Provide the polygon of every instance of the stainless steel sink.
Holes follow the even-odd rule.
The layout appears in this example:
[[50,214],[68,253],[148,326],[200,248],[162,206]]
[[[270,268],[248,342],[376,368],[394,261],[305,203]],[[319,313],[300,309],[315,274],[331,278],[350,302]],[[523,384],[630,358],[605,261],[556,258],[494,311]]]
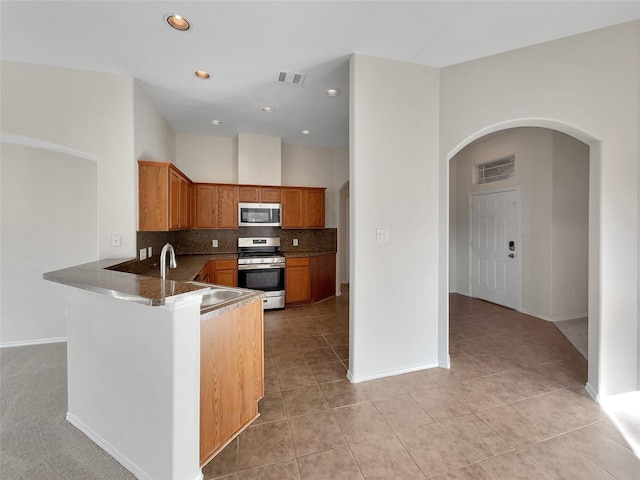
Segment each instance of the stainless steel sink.
[[201,308],[214,305],[242,296],[245,292],[229,289],[213,288],[211,292],[203,296],[201,306]]
[[251,292],[243,290],[231,288],[232,287],[224,287],[198,282],[193,282],[192,280],[191,284],[208,288],[210,291],[202,297],[201,311],[241,297],[244,295],[249,295]]

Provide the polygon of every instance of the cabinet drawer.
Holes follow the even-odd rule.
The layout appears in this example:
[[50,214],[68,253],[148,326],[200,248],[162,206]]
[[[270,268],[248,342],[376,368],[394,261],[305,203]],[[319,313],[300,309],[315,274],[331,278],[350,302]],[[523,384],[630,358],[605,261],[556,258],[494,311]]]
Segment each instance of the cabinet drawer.
[[215,260],[214,263],[214,269],[216,270],[231,269],[236,269],[237,267],[237,260]]
[[309,264],[309,257],[298,257],[296,258],[286,258],[285,263],[286,261],[286,267],[301,266],[308,266]]

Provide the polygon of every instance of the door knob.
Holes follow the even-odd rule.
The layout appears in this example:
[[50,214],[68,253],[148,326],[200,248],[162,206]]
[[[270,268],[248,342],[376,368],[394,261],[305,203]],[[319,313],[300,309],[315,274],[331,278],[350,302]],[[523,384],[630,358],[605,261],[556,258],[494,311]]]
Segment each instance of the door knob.
[[508,255],[510,259],[511,258],[515,258],[515,254],[512,253]]

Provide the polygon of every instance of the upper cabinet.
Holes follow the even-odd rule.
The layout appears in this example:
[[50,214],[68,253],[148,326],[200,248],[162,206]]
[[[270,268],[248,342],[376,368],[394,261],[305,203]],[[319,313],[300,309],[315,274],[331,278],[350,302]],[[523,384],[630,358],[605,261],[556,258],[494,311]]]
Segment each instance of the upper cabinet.
[[282,217],[282,228],[324,228],[325,224],[325,188],[286,187],[281,187]]
[[160,231],[177,230],[190,228],[190,210],[191,182],[182,172],[170,163],[162,162],[139,161],[138,181],[139,185],[139,231]]
[[244,185],[239,185],[239,201],[242,202],[265,203],[281,203],[281,188],[279,187]]
[[195,228],[226,229],[234,229],[238,227],[238,186],[225,184],[195,184]]
[[238,202],[273,203],[282,203],[282,228],[325,228],[325,189],[321,188],[199,183],[194,183],[175,166],[167,162],[138,161],[139,231],[158,231],[181,230],[192,228],[205,229],[238,229]]

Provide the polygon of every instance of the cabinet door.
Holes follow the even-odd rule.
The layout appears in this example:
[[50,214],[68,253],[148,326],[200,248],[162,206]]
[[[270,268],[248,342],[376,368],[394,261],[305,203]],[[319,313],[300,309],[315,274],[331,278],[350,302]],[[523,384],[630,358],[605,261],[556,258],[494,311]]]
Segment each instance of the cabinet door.
[[214,276],[213,283],[219,285],[231,286],[233,287],[238,286],[238,279],[237,260],[216,260],[214,263]]
[[336,287],[336,254],[327,254],[310,258],[311,294],[311,298],[312,302],[318,302],[335,295]]
[[310,282],[309,257],[301,257],[299,258],[290,258],[286,259],[285,277],[285,304],[293,304],[306,303],[310,302]]
[[324,189],[314,189],[312,190],[305,190],[305,202],[304,215],[305,213],[304,224],[305,228],[324,228],[325,220],[325,194]]
[[303,190],[295,188],[282,188],[281,192],[282,204],[282,228],[304,228],[303,209]]
[[266,203],[281,203],[281,189],[277,187],[261,187],[261,202]]
[[139,162],[138,175],[139,231],[167,231],[169,228],[169,185],[168,176],[169,168],[167,163],[162,164],[155,162]]
[[217,207],[218,211],[218,217],[217,228],[238,228],[238,187],[234,185],[218,185],[218,203]]
[[169,169],[169,229],[171,230],[180,229],[181,194],[180,194],[182,178],[178,173],[171,169]]
[[224,444],[235,436],[258,415],[258,402],[264,393],[263,332],[263,315],[262,302],[255,301],[245,306],[234,309],[201,322],[200,411],[200,465],[205,464]]
[[239,202],[252,202],[256,203],[261,201],[260,198],[260,187],[256,186],[239,186]]
[[187,180],[181,177],[180,188],[179,197],[180,195],[179,208],[179,228],[183,229],[187,229],[191,226],[189,221],[190,215],[190,192],[191,186]]
[[216,185],[196,185],[195,202],[195,228],[217,228],[216,215],[216,210],[218,191]]

